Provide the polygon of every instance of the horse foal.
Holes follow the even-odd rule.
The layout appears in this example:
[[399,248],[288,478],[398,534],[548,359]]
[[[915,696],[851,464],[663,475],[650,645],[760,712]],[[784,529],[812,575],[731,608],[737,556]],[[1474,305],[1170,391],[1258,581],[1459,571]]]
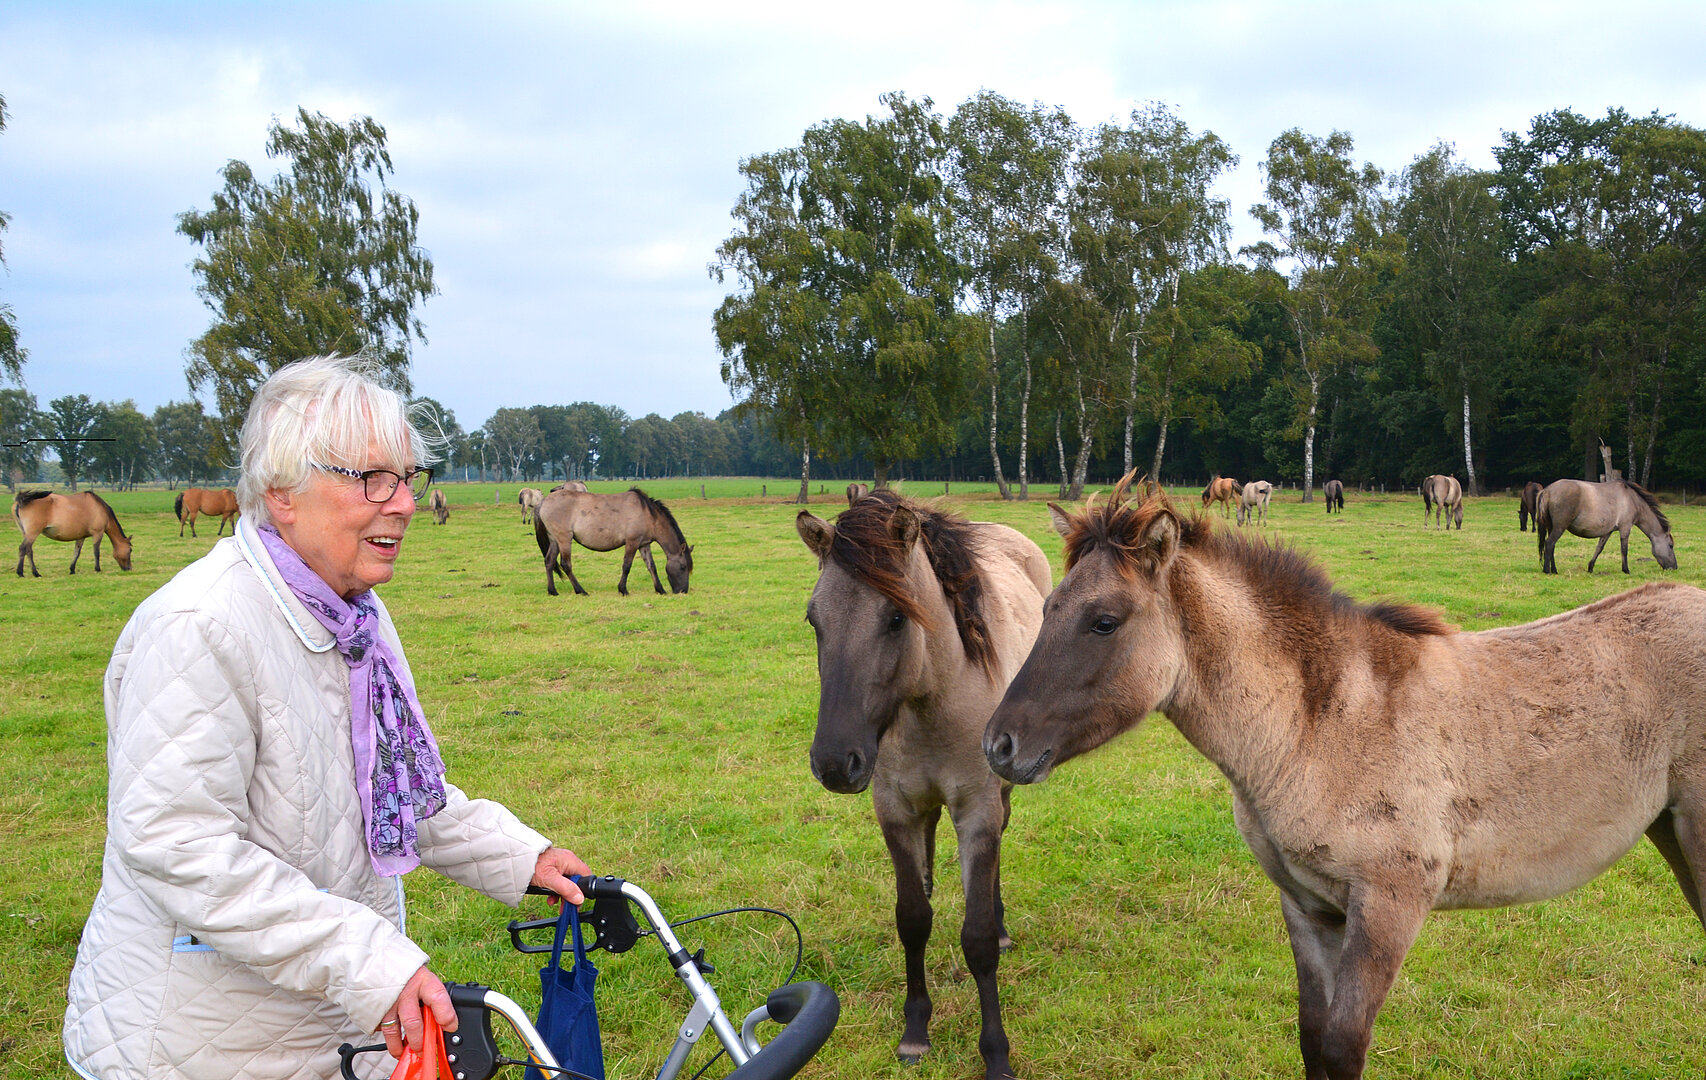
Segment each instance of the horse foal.
[[895,918],[906,966],[905,1028],[896,1052],[903,1061],[916,1062],[928,1051],[932,1005],[925,979],[925,950],[931,931],[935,833],[944,808],[957,832],[965,908],[960,945],[978,989],[982,1027],[979,1043],[987,1080],[1008,1078],[1010,1049],[1001,1016],[996,978],[1000,949],[1011,945],[1004,928],[999,871],[1001,837],[1010,816],[1010,786],[992,774],[981,750],[982,729],[1037,633],[1052,574],[1038,545],[1006,526],[962,521],[882,490],[857,499],[832,525],[802,510],[795,527],[821,568],[806,613],[816,635],[820,688],[819,718],[810,756],[812,773],[830,792],[857,793],[871,787],[876,816],[893,864],[896,886]]
[[95,493],[88,491],[66,495],[43,491],[19,492],[14,501],[13,516],[24,538],[20,545],[17,575],[23,577],[23,567],[27,557],[32,576],[40,577],[33,555],[34,542],[42,535],[54,540],[76,543],[69,571],[73,575],[82,551],[84,540],[93,537],[95,570],[100,573],[100,551],[103,536],[111,541],[113,555],[122,570],[131,570],[132,538],[125,534],[110,506]]
[[1530,624],[1461,634],[1425,610],[1392,604],[1362,605],[1339,593],[1303,555],[1182,519],[1162,495],[1127,502],[1116,497],[1081,516],[1050,507],[1067,543],[1067,574],[1051,596],[1037,643],[987,726],[984,746],[993,770],[1016,783],[1041,782],[1054,767],[1134,727],[1157,708],[1229,779],[1236,825],[1279,894],[1298,974],[1300,1051],[1309,1080],[1355,1080],[1363,1075],[1376,1017],[1429,911],[1522,904],[1556,896],[1593,879],[1647,835],[1668,862],[1689,905],[1706,926],[1706,591],[1682,584],[1654,584]]

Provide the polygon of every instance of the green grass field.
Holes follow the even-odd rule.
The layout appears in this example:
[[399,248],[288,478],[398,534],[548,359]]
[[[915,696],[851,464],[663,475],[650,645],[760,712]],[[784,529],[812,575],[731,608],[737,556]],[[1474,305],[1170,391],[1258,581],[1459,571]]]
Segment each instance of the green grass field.
[[[867,797],[831,796],[806,767],[818,692],[811,632],[802,619],[817,566],[793,531],[795,481],[724,479],[647,484],[672,507],[696,551],[691,594],[657,597],[637,562],[629,598],[615,593],[621,554],[575,553],[576,572],[592,595],[548,597],[531,528],[520,524],[513,486],[447,485],[453,517],[440,529],[423,510],[410,530],[397,579],[384,589],[455,781],[472,794],[497,797],[594,865],[645,885],[674,916],[749,903],[793,912],[806,934],[805,974],[835,986],[845,1007],[839,1029],[806,1076],[932,1079],[981,1075],[975,990],[958,953],[959,895],[951,829],[941,833],[937,927],[928,958],[936,1003],[933,1058],[910,1070],[894,1061],[903,984],[888,865]],[[1000,976],[1016,1068],[1028,1078],[1297,1076],[1294,975],[1276,897],[1233,828],[1226,782],[1161,719],[1016,796],[1002,872],[1014,949]],[[1376,1029],[1371,1076],[1573,1078],[1700,1076],[1706,1065],[1706,939],[1658,854],[1645,843],[1600,879],[1566,898],[1521,909],[1434,915],[1411,955]],[[91,557],[68,579],[69,544],[38,543],[42,579],[0,577],[0,619],[9,656],[0,680],[0,1069],[8,1077],[69,1076],[58,1047],[64,985],[99,874],[106,781],[100,679],[116,636],[135,605],[215,541],[177,537],[169,491],[107,496],[136,540],[133,571],[94,573]],[[1560,576],[1541,576],[1532,535],[1517,532],[1514,498],[1469,499],[1462,533],[1423,530],[1419,497],[1350,495],[1347,514],[1332,516],[1277,492],[1268,532],[1313,554],[1351,596],[1430,604],[1467,630],[1528,621],[1661,577],[1640,534],[1631,539],[1632,575],[1618,573],[1614,539],[1592,578],[1583,571],[1592,543],[1567,537],[1559,546]],[[410,876],[410,927],[444,977],[493,983],[530,1006],[537,1000],[536,963],[508,950],[505,908],[423,872]],[[600,959],[599,1001],[611,1080],[655,1075],[686,1002],[652,942]],[[738,1017],[787,973],[794,938],[777,920],[746,916],[686,928],[688,948],[707,947],[726,1006]],[[1061,570],[1044,502],[1002,503],[975,485],[956,485],[947,505],[974,518],[1006,522],[1034,537]],[[1681,570],[1663,577],[1706,585],[1706,508],[1670,506]],[[830,517],[845,505],[837,484],[812,509]],[[912,483],[908,494],[939,495],[942,486]]]

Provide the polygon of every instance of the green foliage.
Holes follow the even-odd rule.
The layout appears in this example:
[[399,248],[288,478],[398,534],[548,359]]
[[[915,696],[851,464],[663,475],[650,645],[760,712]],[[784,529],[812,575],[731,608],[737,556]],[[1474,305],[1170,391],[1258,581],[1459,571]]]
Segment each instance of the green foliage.
[[136,409],[134,401],[126,401],[101,405],[93,434],[101,440],[89,443],[89,465],[93,475],[120,489],[133,488],[139,480],[146,480],[151,476],[160,447],[157,431],[151,419]]
[[228,440],[242,421],[255,386],[279,367],[316,355],[365,353],[376,358],[396,388],[407,391],[411,342],[426,339],[416,308],[435,292],[432,261],[416,243],[418,215],[414,202],[387,186],[392,167],[383,126],[362,115],[345,126],[299,108],[294,128],[275,120],[269,128],[267,156],[284,160],[287,169],[269,182],[258,179],[247,163],[231,160],[222,172],[224,186],[208,211],[189,210],[178,216],[178,231],[204,249],[191,265],[200,282],[197,291],[216,318],[207,331],[192,343],[186,372],[192,391],[212,389]]
[[202,404],[196,399],[183,402],[170,402],[157,408],[152,417],[158,444],[157,472],[174,485],[180,481],[190,484],[213,477],[223,470],[224,466],[218,458],[220,442],[212,419],[205,414]]
[[[8,377],[17,382],[22,383],[22,367],[27,358],[27,351],[19,345],[16,318],[12,308],[8,304],[0,303],[0,374]],[[4,132],[8,114],[4,96],[0,94],[0,132]],[[0,234],[4,233],[11,220],[10,214],[0,209]],[[5,266],[3,246],[0,246],[0,268]]]
[[90,439],[96,436],[96,429],[103,416],[103,408],[84,394],[62,396],[51,401],[47,411],[41,415],[42,434],[46,438],[70,488],[75,491],[78,480],[84,476],[91,457]]
[[15,491],[19,483],[26,483],[33,480],[40,466],[40,443],[33,440],[42,433],[42,418],[37,409],[35,396],[20,388],[0,388],[0,477],[10,489]]

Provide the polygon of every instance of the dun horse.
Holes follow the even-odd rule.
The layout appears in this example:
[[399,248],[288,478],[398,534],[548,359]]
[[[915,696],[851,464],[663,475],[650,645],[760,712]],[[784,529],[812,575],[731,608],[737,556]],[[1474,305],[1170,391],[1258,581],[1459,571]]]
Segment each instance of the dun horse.
[[1231,516],[1234,502],[1238,499],[1241,489],[1232,477],[1222,477],[1216,474],[1204,489],[1202,495],[1202,508],[1207,509],[1212,501],[1218,503],[1223,517]]
[[897,893],[895,917],[906,965],[905,1028],[896,1051],[903,1061],[916,1062],[928,1051],[931,1004],[925,978],[925,949],[931,931],[935,833],[944,807],[957,834],[965,908],[960,944],[979,993],[982,1027],[979,1045],[988,1080],[1009,1076],[1009,1045],[1002,1022],[996,980],[1000,949],[1007,946],[999,879],[1000,841],[1010,815],[1010,786],[990,773],[980,747],[984,725],[1036,635],[1052,576],[1038,545],[1006,526],[962,521],[880,490],[856,501],[832,525],[802,510],[796,528],[819,562],[820,574],[806,611],[816,635],[820,686],[818,721],[810,758],[813,775],[831,792],[858,793],[871,786],[876,815],[894,866]]
[[431,492],[430,504],[434,521],[438,526],[448,523],[449,511],[446,497],[441,489],[435,488]]
[[231,523],[235,531],[234,519],[238,513],[238,506],[234,489],[212,490],[191,487],[179,493],[174,502],[174,509],[180,524],[180,538],[183,534],[184,524],[188,524],[192,537],[196,536],[195,522],[197,515],[216,516],[221,519],[217,535],[222,535],[225,526]]
[[1538,522],[1537,517],[1539,497],[1545,486],[1536,481],[1530,481],[1525,485],[1520,494],[1519,503],[1519,531],[1527,532],[1529,521],[1534,519],[1538,530]]
[[537,513],[545,495],[536,488],[521,488],[518,493],[518,503],[521,509],[521,521],[525,524],[536,521]]
[[1463,514],[1462,505],[1463,496],[1461,484],[1454,476],[1435,474],[1426,478],[1421,485],[1421,492],[1424,502],[1424,528],[1428,526],[1430,514],[1443,529],[1449,530],[1454,520],[1459,531],[1461,531]]
[[1362,605],[1339,593],[1304,555],[1183,520],[1163,496],[1070,514],[1051,506],[1056,528],[1066,536],[1067,575],[1051,596],[1038,642],[988,725],[984,745],[993,770],[1018,784],[1042,781],[1052,769],[1134,727],[1157,708],[1231,781],[1236,824],[1262,868],[1278,887],[1298,973],[1301,1052],[1310,1080],[1362,1077],[1377,1014],[1430,910],[1513,905],[1556,896],[1594,878],[1647,834],[1665,857],[1697,917],[1706,891],[1706,601],[1706,592],[1683,584],[1654,584],[1534,623],[1473,633],[1456,633],[1431,612],[1396,604]]
[[122,570],[131,569],[132,540],[124,532],[110,506],[96,494],[88,491],[66,495],[43,491],[21,492],[14,501],[14,518],[24,538],[20,546],[17,573],[21,578],[26,557],[33,576],[40,577],[33,555],[34,543],[40,535],[56,541],[76,542],[69,573],[74,574],[86,538],[94,537],[95,571],[100,572],[100,552],[103,537],[111,539],[113,556]]
[[1654,558],[1663,569],[1672,570],[1678,568],[1670,525],[1654,497],[1634,481],[1619,480],[1597,483],[1564,479],[1547,486],[1540,497],[1534,520],[1543,572],[1556,574],[1555,545],[1565,531],[1580,537],[1599,539],[1587,568],[1589,574],[1612,533],[1620,536],[1623,573],[1629,574],[1628,549],[1631,527],[1638,527],[1648,536]]
[[564,491],[564,490],[584,493],[588,491],[585,481],[571,480],[553,487],[550,492]]
[[871,490],[868,484],[855,482],[848,485],[846,489],[846,496],[850,507],[861,498],[869,495]]
[[1240,495],[1236,522],[1241,525],[1256,523],[1259,514],[1260,524],[1265,525],[1272,488],[1271,482],[1263,480],[1247,482],[1243,487]]
[[548,595],[558,595],[553,576],[559,572],[568,578],[576,594],[587,595],[571,569],[571,543],[599,552],[625,548],[618,593],[628,595],[627,582],[635,553],[639,553],[652,577],[657,594],[664,593],[649,546],[655,541],[666,555],[666,573],[672,592],[686,594],[693,565],[692,550],[667,506],[635,487],[624,493],[601,494],[567,491],[552,492],[540,505],[535,516],[535,534],[545,563]]
[[1336,508],[1341,515],[1344,510],[1344,487],[1341,481],[1336,479],[1327,481],[1324,487],[1324,493],[1327,513],[1332,514]]

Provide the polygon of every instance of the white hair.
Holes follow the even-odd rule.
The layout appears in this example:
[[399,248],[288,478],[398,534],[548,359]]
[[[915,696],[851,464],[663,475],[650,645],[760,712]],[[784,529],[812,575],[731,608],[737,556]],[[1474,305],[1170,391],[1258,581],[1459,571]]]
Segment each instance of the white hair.
[[417,420],[436,428],[436,419],[380,383],[381,368],[368,360],[339,356],[323,356],[290,364],[273,373],[255,392],[239,439],[241,471],[236,490],[241,513],[260,523],[271,521],[263,500],[268,490],[299,492],[307,486],[318,465],[357,469],[430,465],[444,440],[441,433],[429,435]]

